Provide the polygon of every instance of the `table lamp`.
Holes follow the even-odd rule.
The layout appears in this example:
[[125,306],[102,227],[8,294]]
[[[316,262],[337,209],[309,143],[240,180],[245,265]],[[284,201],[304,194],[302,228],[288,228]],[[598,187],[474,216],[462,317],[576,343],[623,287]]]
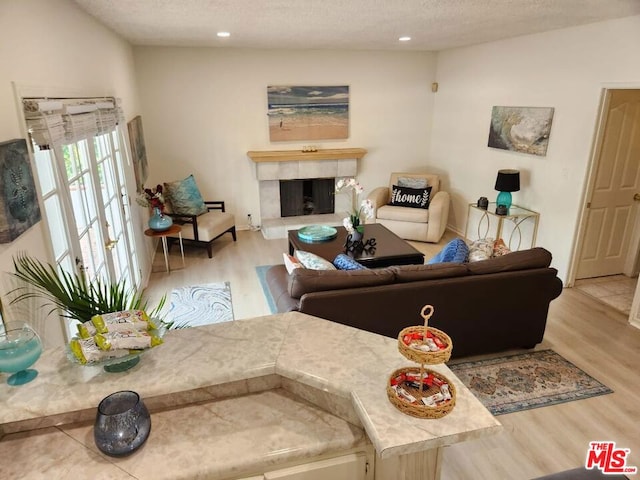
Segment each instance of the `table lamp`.
[[520,190],[520,172],[517,170],[505,169],[500,171],[499,169],[494,189],[499,191],[496,202],[497,206],[504,205],[508,211],[512,203],[512,197],[511,192],[518,191]]

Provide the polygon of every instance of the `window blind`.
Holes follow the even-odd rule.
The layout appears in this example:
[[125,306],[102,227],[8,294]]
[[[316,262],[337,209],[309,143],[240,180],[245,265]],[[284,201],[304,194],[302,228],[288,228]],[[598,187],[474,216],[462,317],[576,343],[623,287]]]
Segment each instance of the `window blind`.
[[48,149],[53,146],[69,144],[89,137],[114,131],[116,125],[124,123],[124,116],[119,99],[112,97],[96,97],[94,98],[60,98],[56,99],[44,98],[23,98],[23,107],[28,130],[33,141],[42,149]]

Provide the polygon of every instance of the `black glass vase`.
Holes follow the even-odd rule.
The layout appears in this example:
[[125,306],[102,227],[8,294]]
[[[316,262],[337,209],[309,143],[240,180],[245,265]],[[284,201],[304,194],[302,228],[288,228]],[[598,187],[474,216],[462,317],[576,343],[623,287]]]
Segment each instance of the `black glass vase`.
[[104,398],[99,404],[94,427],[94,436],[95,442],[100,451],[111,456],[127,456],[143,445],[149,435],[151,427],[150,415],[140,396],[134,391],[118,391]]

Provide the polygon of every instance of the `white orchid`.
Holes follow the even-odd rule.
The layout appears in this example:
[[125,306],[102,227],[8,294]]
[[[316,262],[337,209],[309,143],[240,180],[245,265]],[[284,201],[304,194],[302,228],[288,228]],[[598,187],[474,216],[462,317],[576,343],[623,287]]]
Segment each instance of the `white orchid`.
[[[343,220],[343,224],[347,231],[352,234],[354,230],[356,230],[362,233],[364,229],[363,225],[363,215],[368,219],[373,218],[374,210],[373,203],[368,198],[362,201],[358,210],[354,210],[350,215]],[[365,191],[362,185],[353,178],[345,179],[341,178],[336,183],[336,187],[335,192],[338,193],[352,189],[355,193],[357,197]]]

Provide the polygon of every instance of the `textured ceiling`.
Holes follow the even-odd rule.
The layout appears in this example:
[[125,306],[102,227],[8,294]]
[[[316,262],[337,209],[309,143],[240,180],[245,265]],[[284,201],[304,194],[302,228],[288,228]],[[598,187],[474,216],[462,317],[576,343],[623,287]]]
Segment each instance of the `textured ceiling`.
[[[640,14],[640,0],[73,0],[84,10],[135,45],[176,46],[215,46],[257,48],[354,49],[381,50],[438,50],[474,44],[522,35]],[[215,35],[219,31],[228,31],[232,36],[223,40]],[[399,42],[398,37],[404,35],[412,37],[411,42]]]

